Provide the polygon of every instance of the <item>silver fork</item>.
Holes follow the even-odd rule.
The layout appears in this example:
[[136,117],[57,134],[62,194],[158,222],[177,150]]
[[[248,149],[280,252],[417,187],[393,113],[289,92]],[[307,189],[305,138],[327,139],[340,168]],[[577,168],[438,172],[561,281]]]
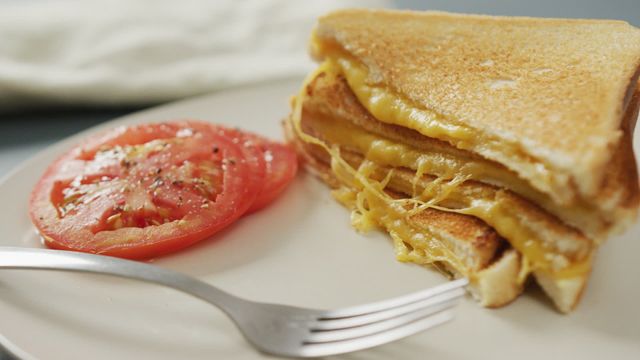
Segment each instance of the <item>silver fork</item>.
[[56,250],[4,247],[0,247],[0,269],[37,269],[95,273],[111,275],[159,284],[182,291],[218,307],[231,318],[249,343],[262,352],[289,357],[317,357],[349,352],[381,345],[417,333],[448,321],[453,317],[452,308],[464,294],[464,288],[468,283],[466,279],[457,280],[411,294],[383,301],[335,310],[326,311],[249,301],[229,294],[200,280],[172,271],[144,263],[103,256]]

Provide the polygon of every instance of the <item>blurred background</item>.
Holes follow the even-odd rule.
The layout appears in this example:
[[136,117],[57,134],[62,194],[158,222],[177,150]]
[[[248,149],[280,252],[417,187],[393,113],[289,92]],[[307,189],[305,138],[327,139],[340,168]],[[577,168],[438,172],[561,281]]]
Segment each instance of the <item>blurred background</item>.
[[[640,27],[640,0],[427,0],[334,0],[312,1],[288,0],[189,0],[173,1],[151,0],[0,0],[0,177],[46,146],[67,136],[96,124],[151,106],[192,96],[219,91],[232,87],[287,78],[300,78],[314,66],[306,54],[306,40],[317,16],[337,7],[382,7],[424,10],[428,9],[470,13],[556,17],[621,19]],[[0,360],[12,358],[0,345]]]

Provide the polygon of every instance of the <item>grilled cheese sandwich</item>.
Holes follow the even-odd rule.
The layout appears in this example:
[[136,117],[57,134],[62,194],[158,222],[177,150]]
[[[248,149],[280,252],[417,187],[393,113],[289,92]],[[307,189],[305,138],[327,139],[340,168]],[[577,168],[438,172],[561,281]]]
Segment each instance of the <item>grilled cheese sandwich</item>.
[[[640,55],[640,32],[619,22],[580,21],[567,23],[575,27],[607,31],[610,36],[628,35],[623,47],[633,54],[616,52],[619,69],[602,75],[598,66],[582,77],[607,79],[607,97],[595,107],[582,101],[559,108],[564,99],[550,98],[547,109],[513,109],[528,97],[538,106],[541,101],[531,91],[542,88],[522,74],[514,86],[507,80],[479,86],[477,74],[467,74],[466,59],[444,65],[458,82],[443,75],[438,63],[460,50],[460,38],[473,50],[489,45],[486,36],[516,25],[524,27],[506,44],[515,47],[522,30],[536,36],[545,29],[569,26],[559,20],[539,20],[523,18],[498,18],[429,13],[353,10],[334,13],[321,19],[312,39],[312,54],[323,63],[307,80],[296,100],[287,126],[289,137],[323,179],[336,188],[333,196],[353,210],[352,222],[358,229],[383,228],[393,237],[398,259],[423,264],[434,264],[456,276],[467,276],[482,304],[495,307],[512,301],[520,292],[527,276],[532,273],[562,312],[570,311],[577,303],[588,278],[597,245],[612,232],[620,231],[634,219],[638,205],[638,180],[630,141],[640,96],[626,97],[627,89],[635,89]],[[577,124],[575,133],[565,136],[568,142],[575,138],[607,154],[602,162],[589,148],[579,160],[558,134],[547,140],[550,129],[562,130],[568,125],[549,119],[556,117],[567,123],[575,123],[580,115],[587,125]],[[557,66],[544,61],[562,54],[552,39],[542,46],[540,58],[530,60],[558,72]],[[492,76],[503,76],[507,69],[517,73],[513,58],[498,56],[502,63],[486,63]],[[483,227],[495,232],[497,240],[488,241],[487,253],[472,245]],[[491,48],[459,54],[483,63]],[[606,49],[597,49],[581,56],[578,63],[592,64],[592,58]],[[467,235],[446,230],[448,224],[467,224]],[[494,111],[481,101],[504,105],[512,112]],[[532,126],[522,121],[537,116],[542,120]],[[560,89],[576,82],[556,80]],[[473,87],[473,93],[457,89],[456,85]],[[424,40],[417,35],[430,34],[434,39]],[[384,24],[385,34],[375,29]],[[447,83],[426,83],[425,79]],[[598,173],[607,169],[608,177]],[[589,165],[583,160],[592,155]],[[586,172],[590,179],[579,178]]]

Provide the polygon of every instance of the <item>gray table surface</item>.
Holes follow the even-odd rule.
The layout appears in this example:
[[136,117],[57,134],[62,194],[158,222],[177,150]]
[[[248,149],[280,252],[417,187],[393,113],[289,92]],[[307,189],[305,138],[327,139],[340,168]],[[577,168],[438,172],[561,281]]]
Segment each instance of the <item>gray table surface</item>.
[[[39,109],[35,111],[23,111],[11,113],[0,113],[0,177],[9,173],[11,169],[47,146],[65,137],[101,122],[121,116],[140,109],[131,109],[67,108],[59,109]],[[586,18],[609,18],[625,20],[636,26],[640,26],[640,0],[522,0],[518,1],[500,0],[432,0],[428,1],[406,0],[395,1],[397,7],[408,9],[427,9],[486,14]],[[13,358],[0,346],[0,360]],[[17,0],[0,0],[0,6],[2,2]]]

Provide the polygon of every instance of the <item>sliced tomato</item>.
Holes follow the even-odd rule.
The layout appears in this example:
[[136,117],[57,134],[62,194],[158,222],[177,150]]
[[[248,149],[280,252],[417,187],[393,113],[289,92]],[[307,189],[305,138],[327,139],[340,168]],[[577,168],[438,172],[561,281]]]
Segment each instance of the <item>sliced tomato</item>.
[[153,257],[177,250],[209,237],[239,218],[253,203],[261,189],[253,178],[252,170],[260,172],[261,161],[257,151],[241,146],[231,138],[208,130],[208,124],[191,121],[143,125],[115,129],[91,138],[62,156],[49,167],[32,192],[30,203],[30,217],[49,247],[138,259]]

